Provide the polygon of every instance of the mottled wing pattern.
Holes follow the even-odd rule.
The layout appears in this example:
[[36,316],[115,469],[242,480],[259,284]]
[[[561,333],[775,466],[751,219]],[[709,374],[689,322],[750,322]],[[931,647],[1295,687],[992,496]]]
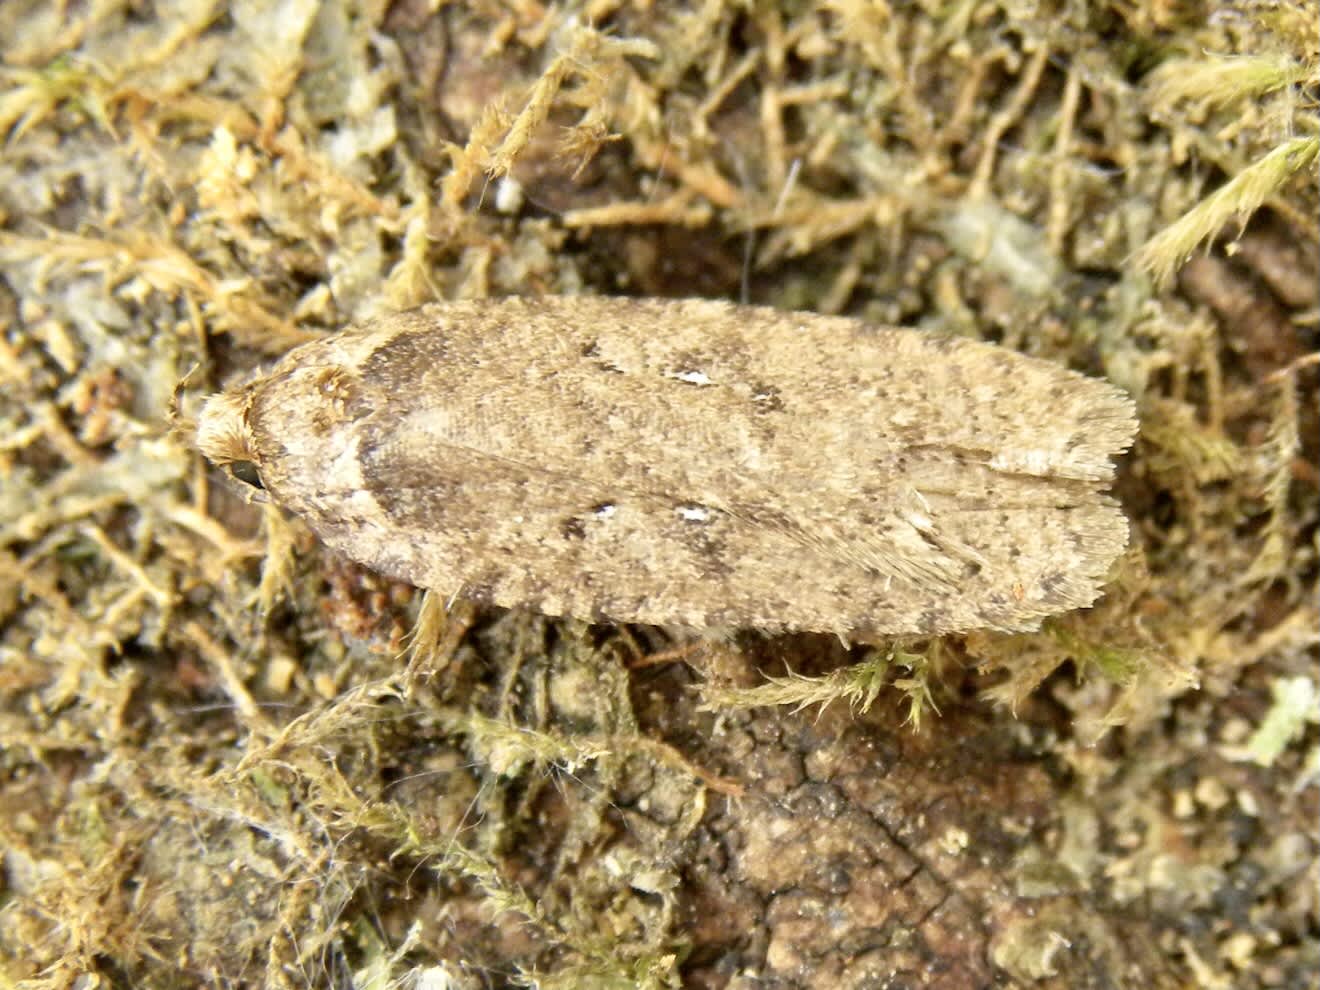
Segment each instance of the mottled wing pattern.
[[550,613],[692,626],[733,625],[860,634],[938,633],[971,628],[1030,629],[1045,615],[1091,602],[1127,535],[1123,514],[1099,490],[1112,475],[1111,457],[1129,443],[1135,426],[1130,400],[1107,384],[989,345],[831,318],[706,303],[562,298],[439,305],[404,314],[300,348],[253,390],[249,422],[265,444],[256,460],[270,490],[342,552],[416,584]]

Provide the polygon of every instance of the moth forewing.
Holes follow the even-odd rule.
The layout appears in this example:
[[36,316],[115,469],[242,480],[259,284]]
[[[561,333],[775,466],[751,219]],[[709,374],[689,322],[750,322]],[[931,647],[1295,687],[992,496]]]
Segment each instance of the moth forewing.
[[370,322],[293,350],[265,377],[206,403],[199,424],[199,444],[211,458],[251,460],[270,494],[344,555],[416,585],[495,604],[587,618],[686,626],[828,631],[847,636],[1034,629],[1043,617],[1093,602],[1110,564],[1127,543],[1127,522],[1103,490],[1136,428],[1132,401],[1109,384],[992,345],[849,320],[713,302],[552,297],[436,304]]

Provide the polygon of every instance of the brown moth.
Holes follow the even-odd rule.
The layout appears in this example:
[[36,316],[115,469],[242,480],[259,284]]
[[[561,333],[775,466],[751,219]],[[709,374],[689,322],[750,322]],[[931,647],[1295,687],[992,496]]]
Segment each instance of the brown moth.
[[272,499],[298,515],[332,548],[389,576],[451,596],[587,619],[667,625],[825,631],[852,639],[884,634],[939,634],[970,629],[1031,630],[1045,617],[1094,602],[1109,565],[1127,544],[1127,521],[1105,489],[1113,477],[1112,457],[1130,446],[1136,427],[1132,400],[1111,385],[993,345],[852,320],[703,301],[551,297],[434,304],[377,320],[292,350],[264,377],[207,400],[198,422],[198,447],[216,463],[249,462]]

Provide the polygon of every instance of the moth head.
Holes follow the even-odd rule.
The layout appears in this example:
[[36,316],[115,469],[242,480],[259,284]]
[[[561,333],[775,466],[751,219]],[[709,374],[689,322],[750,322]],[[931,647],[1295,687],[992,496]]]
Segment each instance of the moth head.
[[248,417],[250,403],[248,390],[241,389],[210,396],[203,405],[196,425],[196,444],[201,453],[218,466],[227,467],[234,477],[256,488],[262,487],[255,466],[257,458]]

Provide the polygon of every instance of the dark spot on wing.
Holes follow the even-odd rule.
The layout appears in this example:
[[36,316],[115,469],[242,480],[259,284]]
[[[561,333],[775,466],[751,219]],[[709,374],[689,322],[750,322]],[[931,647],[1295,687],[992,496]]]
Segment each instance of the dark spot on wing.
[[752,402],[757,413],[764,414],[774,413],[783,411],[785,407],[779,388],[771,385],[754,382],[751,386],[752,392]]
[[944,629],[948,622],[946,611],[942,608],[930,607],[921,612],[918,628],[920,632],[935,632]]
[[465,581],[460,591],[461,597],[477,604],[490,604],[494,599],[494,586],[499,579],[493,578]]
[[386,390],[406,388],[410,382],[415,386],[418,368],[440,367],[449,362],[449,350],[447,338],[433,329],[403,332],[391,338],[375,350],[362,364],[361,377]]
[[689,548],[703,577],[717,579],[725,579],[733,575],[734,569],[729,560],[729,553],[727,543],[720,535],[706,531],[687,534],[685,542]]

